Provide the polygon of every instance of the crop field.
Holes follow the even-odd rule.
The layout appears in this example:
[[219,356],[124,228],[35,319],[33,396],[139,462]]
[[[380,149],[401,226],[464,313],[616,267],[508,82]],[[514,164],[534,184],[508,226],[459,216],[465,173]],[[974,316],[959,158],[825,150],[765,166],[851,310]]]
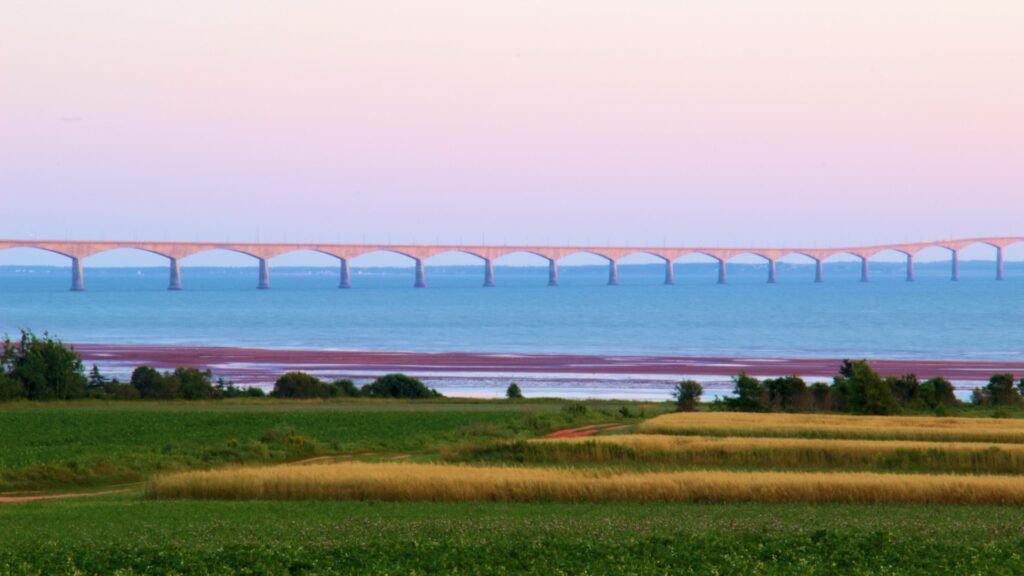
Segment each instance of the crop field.
[[[119,494],[1,505],[0,575],[13,574],[666,574],[1024,574],[1024,476],[1019,475],[1024,444],[1013,439],[1024,430],[1020,420],[973,418],[869,418],[804,415],[691,413],[640,419],[637,405],[621,414],[610,405],[593,405],[588,412],[562,403],[451,402],[439,403],[271,403],[257,405],[235,404],[131,403],[0,407],[0,437],[10,449],[2,454],[7,479],[34,469],[105,460],[119,467],[135,461],[137,483]],[[545,439],[550,431],[601,423],[594,437]],[[251,458],[237,456],[249,450],[265,451]]]
[[1006,474],[1024,472],[1024,444],[966,443],[942,443],[917,441],[843,440],[795,438],[715,437],[646,434],[622,434],[587,438],[519,440],[464,446],[444,454],[447,460],[457,462],[505,462],[551,464],[661,465],[666,466],[774,469],[866,470]]
[[738,436],[913,440],[943,442],[991,442],[1024,443],[1024,418],[972,418],[905,416],[851,416],[845,415],[717,412],[668,413],[648,420],[638,426],[638,432],[653,434],[673,434],[715,436]]

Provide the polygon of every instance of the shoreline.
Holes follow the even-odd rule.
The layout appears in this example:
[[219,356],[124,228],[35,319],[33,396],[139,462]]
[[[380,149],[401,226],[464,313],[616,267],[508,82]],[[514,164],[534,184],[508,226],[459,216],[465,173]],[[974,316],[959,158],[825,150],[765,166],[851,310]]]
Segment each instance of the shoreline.
[[[228,347],[101,344],[78,343],[73,345],[85,363],[129,371],[140,364],[160,369],[171,369],[181,366],[209,369],[216,375],[244,385],[268,384],[284,372],[298,370],[314,373],[323,377],[351,377],[364,378],[390,372],[404,372],[414,375],[462,380],[486,380],[517,375],[561,381],[608,381],[625,383],[631,380],[666,382],[695,376],[728,378],[742,371],[754,376],[767,377],[795,374],[806,378],[829,379],[836,374],[843,359],[837,358],[763,358],[550,354],[522,354],[467,352],[448,352],[440,353],[271,349]],[[1024,362],[947,360],[901,360],[868,358],[874,368],[884,375],[916,374],[921,380],[939,375],[955,382],[982,382],[995,373],[1009,372],[1018,377],[1024,376]]]

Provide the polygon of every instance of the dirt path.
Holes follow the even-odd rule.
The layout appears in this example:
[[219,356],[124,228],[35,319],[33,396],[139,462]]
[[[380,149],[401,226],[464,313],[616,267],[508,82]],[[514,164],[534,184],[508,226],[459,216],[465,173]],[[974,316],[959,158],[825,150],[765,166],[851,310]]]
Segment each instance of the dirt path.
[[619,424],[597,424],[562,430],[548,434],[546,438],[575,438],[592,436],[600,432],[627,428],[629,425]]
[[136,488],[120,488],[122,489],[107,490],[91,492],[46,494],[26,495],[0,495],[0,504],[31,502],[43,500],[62,499],[90,497],[129,492]]

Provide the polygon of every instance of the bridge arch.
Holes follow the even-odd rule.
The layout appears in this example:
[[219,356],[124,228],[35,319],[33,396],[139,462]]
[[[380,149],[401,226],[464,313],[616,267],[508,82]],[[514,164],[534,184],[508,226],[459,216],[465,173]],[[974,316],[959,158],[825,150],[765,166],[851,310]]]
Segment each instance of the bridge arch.
[[415,274],[414,287],[418,288],[422,288],[426,287],[426,280],[424,259],[415,255],[411,251],[400,248],[382,246],[372,248],[354,253],[346,260],[346,269],[351,265],[356,265],[360,259],[364,259],[375,254],[388,254],[394,256],[396,255],[402,257],[398,261],[411,260]]

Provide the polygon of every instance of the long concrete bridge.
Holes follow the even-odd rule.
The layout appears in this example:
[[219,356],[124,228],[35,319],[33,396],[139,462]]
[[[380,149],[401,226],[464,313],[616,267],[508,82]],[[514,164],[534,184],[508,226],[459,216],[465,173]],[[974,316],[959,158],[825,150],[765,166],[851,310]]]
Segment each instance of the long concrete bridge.
[[0,250],[15,248],[33,248],[53,252],[70,258],[72,274],[71,291],[84,291],[83,258],[115,249],[137,249],[168,258],[170,266],[169,290],[182,289],[180,259],[213,249],[238,252],[256,258],[259,266],[258,289],[270,289],[270,259],[294,251],[315,251],[335,257],[340,261],[340,288],[350,288],[349,260],[373,252],[392,252],[411,258],[415,265],[415,287],[426,287],[425,261],[437,255],[452,252],[461,252],[480,258],[485,266],[484,287],[495,286],[493,261],[513,253],[534,254],[548,261],[550,286],[558,286],[558,260],[573,254],[590,253],[605,259],[609,265],[609,285],[618,284],[618,261],[632,254],[649,254],[665,261],[665,284],[674,284],[674,261],[691,254],[703,254],[718,261],[718,283],[727,284],[727,262],[740,255],[756,255],[768,262],[768,283],[776,282],[776,261],[788,255],[802,255],[816,263],[815,282],[824,282],[824,261],[838,255],[851,255],[861,260],[861,281],[868,282],[870,277],[869,260],[879,253],[892,251],[906,255],[906,281],[915,280],[914,256],[923,249],[939,247],[951,253],[951,280],[959,280],[959,252],[966,247],[978,244],[991,246],[995,251],[995,279],[1003,280],[1004,252],[1008,246],[1024,241],[1024,236],[1010,237],[990,237],[851,247],[821,248],[770,248],[673,247],[427,245],[279,243],[154,242],[138,241],[82,241],[0,240]]

